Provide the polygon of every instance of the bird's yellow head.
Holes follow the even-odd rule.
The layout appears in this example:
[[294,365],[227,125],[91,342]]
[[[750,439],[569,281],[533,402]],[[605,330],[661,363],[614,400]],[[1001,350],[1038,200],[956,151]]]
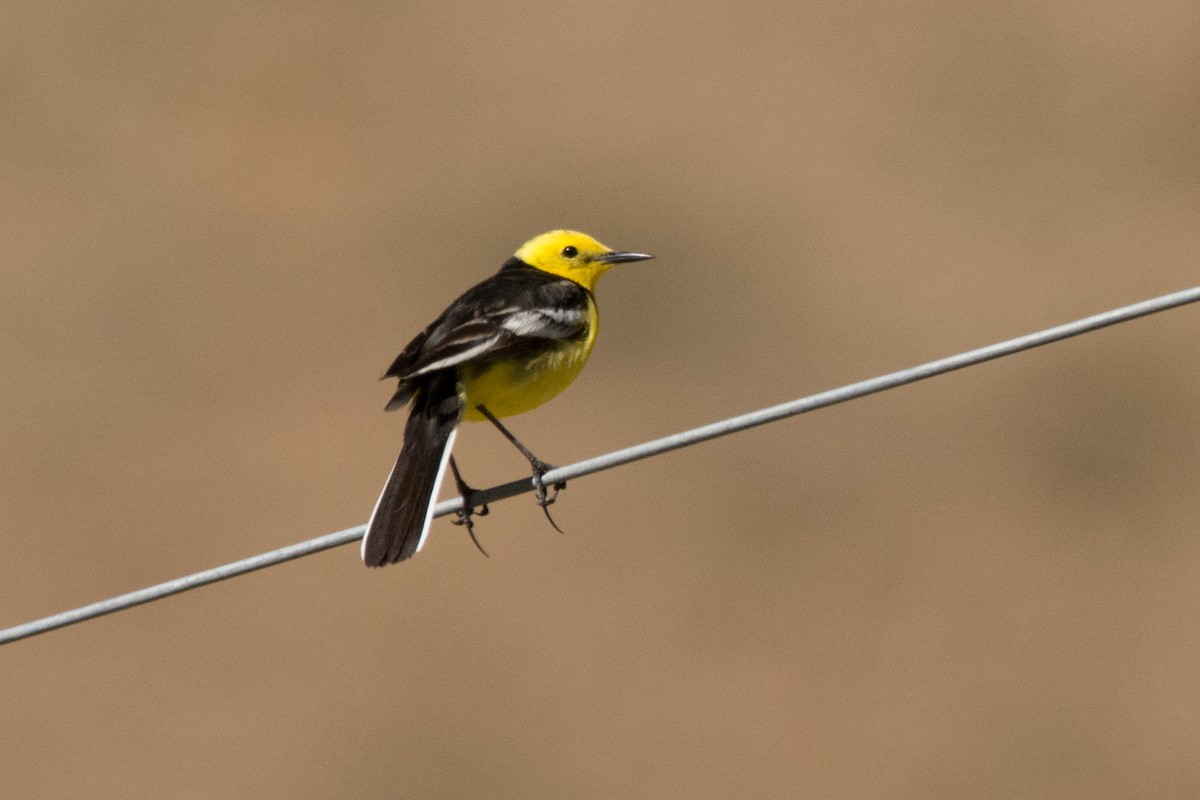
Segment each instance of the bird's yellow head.
[[593,292],[598,277],[615,264],[650,259],[651,254],[617,251],[607,247],[586,234],[565,230],[556,230],[539,235],[528,241],[515,253],[515,257],[535,268],[569,279]]

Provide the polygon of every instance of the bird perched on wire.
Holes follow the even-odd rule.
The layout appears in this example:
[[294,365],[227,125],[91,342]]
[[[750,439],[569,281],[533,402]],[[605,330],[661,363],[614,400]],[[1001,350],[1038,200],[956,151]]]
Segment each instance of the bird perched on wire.
[[555,230],[530,239],[490,277],[467,291],[403,349],[382,377],[399,379],[399,385],[386,410],[395,410],[412,403],[401,451],[367,524],[360,555],[369,567],[408,559],[421,549],[429,530],[435,499],[448,463],[464,500],[460,520],[475,541],[469,499],[472,489],[464,482],[450,452],[461,420],[489,420],[530,460],[539,505],[546,511],[561,485],[550,496],[541,477],[551,468],[535,456],[499,422],[499,418],[527,412],[556,396],[578,376],[592,351],[598,328],[598,313],[593,293],[599,277],[613,265],[653,258],[648,254],[613,250],[579,231]]

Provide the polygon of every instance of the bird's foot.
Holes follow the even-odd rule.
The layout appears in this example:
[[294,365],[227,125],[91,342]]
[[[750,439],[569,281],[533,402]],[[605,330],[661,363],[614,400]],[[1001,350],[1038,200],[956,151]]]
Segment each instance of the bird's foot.
[[472,541],[477,548],[486,558],[490,556],[479,542],[474,532],[473,516],[486,516],[491,512],[486,502],[476,506],[472,504],[469,500],[476,492],[461,476],[453,457],[450,457],[450,463],[457,487],[462,499],[462,508],[457,511],[453,524],[465,527]]
[[472,518],[475,516],[486,516],[489,512],[488,504],[484,504],[477,510],[468,505],[464,497],[464,507],[456,512],[456,517],[452,521],[453,524],[465,527],[471,540],[476,547],[485,557],[489,557],[488,553],[481,545],[474,532],[474,522]]
[[553,490],[553,495],[549,491],[542,477],[554,467],[539,459],[531,458],[532,478],[536,492],[536,502],[542,509],[547,519],[555,530],[561,534],[563,532],[552,518],[548,507],[556,501],[559,492],[567,487],[566,481],[557,481],[549,487]]

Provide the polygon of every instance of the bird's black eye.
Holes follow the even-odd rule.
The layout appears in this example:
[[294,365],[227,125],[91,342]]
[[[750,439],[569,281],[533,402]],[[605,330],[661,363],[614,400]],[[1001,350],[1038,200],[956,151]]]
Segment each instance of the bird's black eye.
[[562,251],[562,255],[566,258],[570,259],[575,258],[578,254],[578,249],[574,246],[569,245],[564,247]]

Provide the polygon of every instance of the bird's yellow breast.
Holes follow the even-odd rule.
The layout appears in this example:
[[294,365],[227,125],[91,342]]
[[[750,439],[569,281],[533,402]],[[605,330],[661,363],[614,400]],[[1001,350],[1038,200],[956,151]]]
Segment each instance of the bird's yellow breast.
[[598,329],[598,319],[594,303],[589,297],[590,323],[586,338],[553,343],[543,352],[517,360],[507,360],[463,364],[460,373],[465,404],[463,419],[477,421],[486,419],[475,407],[483,404],[495,417],[505,417],[527,412],[554,398],[579,375],[592,351]]

